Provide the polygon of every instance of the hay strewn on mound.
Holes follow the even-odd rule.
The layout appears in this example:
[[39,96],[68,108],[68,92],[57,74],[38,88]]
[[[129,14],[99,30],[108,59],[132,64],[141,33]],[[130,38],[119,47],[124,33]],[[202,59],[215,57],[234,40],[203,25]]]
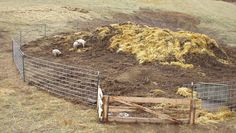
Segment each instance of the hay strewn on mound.
[[109,49],[113,51],[129,53],[135,55],[139,63],[152,62],[157,61],[162,64],[167,65],[175,65],[179,66],[183,68],[192,68],[193,64],[186,62],[186,58],[190,55],[206,55],[213,58],[218,62],[225,64],[228,62],[226,53],[219,47],[215,40],[210,38],[203,34],[194,33],[185,31],[174,32],[167,29],[163,29],[155,27],[151,27],[129,23],[125,23],[123,24],[114,24],[109,26],[103,27],[98,28],[96,32],[95,32],[98,38],[102,39],[106,38],[110,38],[110,42]]

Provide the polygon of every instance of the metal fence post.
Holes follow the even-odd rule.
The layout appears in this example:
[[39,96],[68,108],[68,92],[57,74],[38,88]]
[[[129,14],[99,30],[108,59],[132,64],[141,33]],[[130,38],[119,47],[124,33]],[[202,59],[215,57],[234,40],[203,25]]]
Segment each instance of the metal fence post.
[[98,70],[98,75],[97,84],[97,88],[99,88],[100,82],[100,72]]
[[192,96],[191,96],[193,100],[194,98],[194,83],[192,81],[191,84]]
[[98,92],[100,88],[100,72],[98,70],[98,74],[96,75],[98,75],[97,82],[97,109],[98,107],[98,96],[99,92]]
[[22,54],[22,73],[24,83],[25,81],[25,60],[24,62],[25,58],[24,60],[25,56],[26,55]]

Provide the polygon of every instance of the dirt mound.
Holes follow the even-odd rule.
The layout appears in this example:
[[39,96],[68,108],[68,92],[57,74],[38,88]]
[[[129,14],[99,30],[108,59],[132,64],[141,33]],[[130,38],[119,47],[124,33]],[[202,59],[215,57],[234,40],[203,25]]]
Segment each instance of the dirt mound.
[[[163,91],[161,95],[165,97],[179,97],[173,90],[187,83],[202,81],[212,81],[219,80],[236,79],[235,75],[236,71],[235,66],[226,64],[222,61],[228,61],[228,56],[224,51],[214,40],[209,38],[205,35],[188,32],[174,32],[169,30],[127,23],[115,24],[101,27],[92,32],[65,33],[42,38],[24,45],[23,50],[26,54],[52,61],[74,66],[88,66],[98,70],[101,72],[101,86],[106,94],[114,95],[137,96],[157,96],[153,90],[161,90]],[[83,37],[87,42],[85,48],[80,48],[76,50],[72,48],[73,41]],[[51,50],[56,48],[62,51],[63,55],[59,57],[55,57],[51,54]],[[184,67],[179,67],[178,63],[182,66],[188,64],[193,65],[193,69],[181,69]],[[137,56],[142,50],[149,53],[144,58],[141,56]],[[151,58],[150,62],[145,61],[147,56],[149,60],[150,53],[154,55],[155,58]],[[189,41],[191,43],[185,46],[179,44],[184,44]],[[143,59],[145,63],[139,64],[140,59]],[[142,48],[142,43],[145,43],[146,48]],[[172,41],[172,45],[168,45],[168,41]],[[162,54],[164,58],[160,58]],[[152,49],[154,52],[149,52]]]
[[[100,49],[107,52],[112,52],[130,54],[137,59],[140,64],[149,63],[155,62],[164,65],[171,65],[178,66],[182,68],[192,68],[195,66],[200,66],[207,67],[213,65],[221,65],[219,66],[230,64],[231,61],[225,51],[217,44],[215,40],[210,38],[206,35],[202,34],[184,31],[179,31],[175,32],[167,29],[163,29],[156,27],[151,27],[144,25],[136,24],[128,22],[129,23],[117,24],[110,24],[110,25],[97,28],[94,32],[80,32],[72,34],[68,34],[56,35],[51,38],[47,38],[42,42],[36,42],[42,45],[49,40],[53,42],[50,44],[57,46],[53,48],[60,49],[63,53],[76,51],[78,53],[87,53],[91,50],[92,56],[97,56],[94,51],[98,51]],[[87,40],[87,48],[75,50],[70,46],[76,39],[81,38]],[[43,49],[36,47],[30,47],[29,50],[33,52],[38,52]],[[60,48],[60,44],[63,44],[64,49]],[[51,46],[45,46],[47,49]],[[100,44],[93,45],[98,42]],[[207,59],[206,63],[203,61]]]
[[186,59],[190,56],[194,54],[194,56],[199,56],[203,55],[204,57],[211,58],[216,62],[227,64],[228,60],[228,57],[222,48],[220,48],[216,41],[203,34],[194,33],[185,31],[174,32],[167,29],[162,29],[155,27],[151,27],[143,25],[139,25],[130,23],[126,23],[122,24],[115,24],[97,29],[95,35],[99,40],[109,39],[109,50],[113,51],[129,53],[135,55],[139,63],[152,62],[157,61],[163,64],[177,65],[186,68],[192,68],[193,66],[191,60],[188,60],[188,63],[186,63]]

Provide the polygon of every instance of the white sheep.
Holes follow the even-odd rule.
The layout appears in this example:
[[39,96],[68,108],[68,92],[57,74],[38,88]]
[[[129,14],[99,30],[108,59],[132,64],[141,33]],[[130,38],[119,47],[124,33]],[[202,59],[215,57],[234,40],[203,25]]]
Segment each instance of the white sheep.
[[78,49],[76,48],[80,48],[78,47],[82,45],[84,49],[86,41],[82,39],[79,39],[77,40],[73,43],[73,48]]
[[61,51],[57,49],[53,49],[52,52],[52,54],[56,57],[61,55],[63,53]]

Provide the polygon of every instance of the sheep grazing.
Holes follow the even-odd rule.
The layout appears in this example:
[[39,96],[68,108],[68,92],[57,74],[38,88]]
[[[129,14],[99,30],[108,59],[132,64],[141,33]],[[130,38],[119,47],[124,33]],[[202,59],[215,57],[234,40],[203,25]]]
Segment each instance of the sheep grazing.
[[60,50],[56,49],[53,49],[52,52],[52,54],[56,57],[61,55],[62,54]]
[[82,45],[84,49],[86,41],[82,39],[79,39],[77,40],[73,43],[73,48],[78,49],[76,48],[80,48],[78,47]]

